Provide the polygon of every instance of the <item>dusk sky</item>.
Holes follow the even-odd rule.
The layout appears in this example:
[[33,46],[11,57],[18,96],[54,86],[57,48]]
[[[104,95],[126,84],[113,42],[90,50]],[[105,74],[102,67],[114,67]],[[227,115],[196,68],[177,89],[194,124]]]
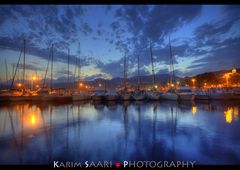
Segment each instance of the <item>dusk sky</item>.
[[6,58],[9,74],[12,74],[12,65],[17,63],[21,48],[23,43],[23,39],[26,39],[26,64],[28,76],[36,75],[42,78],[48,63],[49,52],[52,42],[54,45],[54,79],[60,79],[67,76],[67,48],[70,47],[71,61],[70,75],[74,74],[79,41],[80,43],[80,52],[82,71],[81,77],[87,80],[91,80],[95,78],[104,78],[123,77],[123,59],[124,55],[128,56],[129,77],[137,75],[137,58],[138,54],[140,58],[141,75],[147,75],[151,74],[151,65],[149,45],[150,39],[153,43],[153,52],[155,69],[157,74],[164,74],[168,73],[169,61],[169,49],[168,42],[170,36],[174,60],[174,65],[177,76],[191,76],[209,71],[215,71],[225,69],[230,69],[234,66],[239,68],[240,60],[240,5],[231,6],[223,5],[95,5],[1,5],[0,14],[0,74],[1,80],[5,80],[5,60]]

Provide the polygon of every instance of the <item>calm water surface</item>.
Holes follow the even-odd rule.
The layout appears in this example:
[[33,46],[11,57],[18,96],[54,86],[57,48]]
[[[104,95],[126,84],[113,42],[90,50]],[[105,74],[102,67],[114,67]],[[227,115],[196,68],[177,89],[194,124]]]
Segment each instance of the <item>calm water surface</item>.
[[102,103],[89,102],[85,103],[45,104],[24,103],[0,104],[0,164],[53,164],[53,161],[76,161],[80,162],[91,161],[128,161],[139,160],[196,161],[197,164],[240,164],[240,103],[226,102],[200,102],[195,103],[187,102],[172,102],[158,101],[156,102],[128,102],[120,103],[116,102]]

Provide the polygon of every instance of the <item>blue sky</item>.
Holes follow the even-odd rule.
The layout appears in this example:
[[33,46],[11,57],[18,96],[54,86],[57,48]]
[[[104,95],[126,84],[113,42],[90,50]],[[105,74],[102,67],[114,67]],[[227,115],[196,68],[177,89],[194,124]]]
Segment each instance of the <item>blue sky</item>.
[[153,41],[153,48],[154,62],[156,73],[161,74],[168,73],[169,53],[168,40],[170,36],[174,58],[174,66],[178,76],[190,76],[209,71],[215,71],[223,69],[229,69],[234,66],[239,67],[240,59],[239,53],[240,45],[240,22],[239,5],[230,6],[222,5],[32,5],[1,5],[0,16],[0,76],[1,80],[5,80],[5,58],[7,62],[9,76],[12,72],[12,66],[17,63],[23,39],[27,41],[26,51],[27,77],[35,75],[42,77],[46,68],[49,54],[49,49],[52,43],[54,44],[54,79],[60,79],[67,76],[67,48],[70,48],[71,59],[70,72],[72,76],[74,75],[78,46],[80,41],[81,73],[81,77],[86,80],[90,80],[96,78],[110,78],[123,76],[123,58],[125,54],[128,58],[128,68],[129,76],[135,76],[137,68],[137,56],[140,56],[141,75],[146,75],[151,74],[151,64],[149,46],[149,41]]

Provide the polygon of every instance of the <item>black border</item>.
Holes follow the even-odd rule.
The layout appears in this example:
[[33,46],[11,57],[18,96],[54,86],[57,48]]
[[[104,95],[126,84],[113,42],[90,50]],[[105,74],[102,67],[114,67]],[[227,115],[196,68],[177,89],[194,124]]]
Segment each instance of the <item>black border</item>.
[[107,5],[116,4],[138,5],[143,4],[141,5],[154,4],[168,4],[166,5],[175,4],[182,4],[186,5],[191,4],[199,4],[197,5],[205,4],[214,5],[233,4],[239,4],[240,6],[240,2],[237,2],[237,0],[1,0],[0,3],[1,5],[6,4],[35,4],[37,5],[42,4],[67,5],[71,4],[88,5]]

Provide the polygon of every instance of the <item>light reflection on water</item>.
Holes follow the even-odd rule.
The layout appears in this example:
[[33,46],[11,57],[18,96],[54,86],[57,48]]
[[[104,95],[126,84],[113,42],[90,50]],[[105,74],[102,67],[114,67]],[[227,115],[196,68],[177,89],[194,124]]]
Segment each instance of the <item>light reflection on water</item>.
[[240,140],[239,103],[219,102],[200,102],[195,103],[187,102],[158,102],[128,102],[118,103],[114,102],[102,103],[98,103],[94,102],[90,103],[42,104],[17,103],[0,106],[0,164],[52,164],[54,160],[65,161],[95,161],[154,160],[162,160],[175,161],[179,160],[190,161],[195,161],[199,164],[238,164],[240,161]]

